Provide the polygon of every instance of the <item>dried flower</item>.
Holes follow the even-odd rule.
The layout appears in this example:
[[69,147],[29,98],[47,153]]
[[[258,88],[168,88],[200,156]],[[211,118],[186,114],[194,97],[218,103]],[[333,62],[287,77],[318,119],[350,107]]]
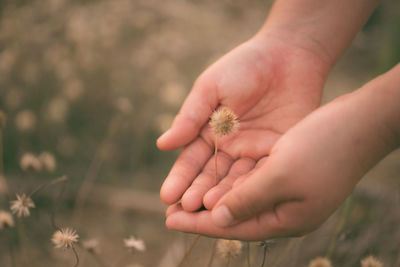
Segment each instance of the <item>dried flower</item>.
[[17,217],[26,217],[30,216],[30,208],[35,208],[35,205],[32,199],[24,193],[20,195],[18,194],[16,194],[17,200],[10,201],[10,208],[12,213],[17,215]]
[[54,233],[52,238],[51,240],[55,247],[56,248],[72,248],[73,244],[77,242],[78,242],[79,236],[74,229],[70,228],[63,228],[59,230],[58,230]]
[[67,80],[66,83],[65,87],[63,89],[63,93],[67,99],[71,101],[75,101],[79,99],[82,95],[84,91],[84,89],[82,84],[80,80],[76,79],[69,79],[71,80]]
[[4,229],[6,226],[9,227],[13,227],[14,225],[14,220],[12,216],[9,212],[2,210],[0,210],[0,230]]
[[49,101],[47,108],[47,119],[52,122],[56,123],[60,123],[64,122],[67,116],[69,109],[69,104],[67,100],[65,98],[61,97],[55,97]]
[[115,101],[115,105],[118,111],[122,113],[123,114],[128,114],[132,112],[133,108],[131,101],[128,98],[124,97],[120,97]]
[[237,240],[231,240],[219,239],[217,243],[217,247],[216,247],[218,255],[225,259],[232,258],[234,258],[240,255],[243,247],[242,242],[241,242]]
[[45,151],[46,152],[42,152],[39,156],[39,160],[41,163],[44,169],[48,171],[48,172],[52,172],[55,170],[56,166],[56,161],[54,156],[52,153]]
[[89,240],[84,240],[82,243],[83,248],[87,250],[89,252],[93,253],[97,253],[98,251],[99,241],[96,239],[87,239]]
[[312,260],[311,260],[308,266],[311,267],[332,267],[332,263],[331,262],[328,258],[322,257],[318,257]]
[[146,250],[146,248],[145,244],[143,240],[137,239],[132,236],[131,235],[128,239],[124,239],[124,243],[125,247],[129,248],[130,249],[135,249],[142,252]]
[[373,256],[369,256],[365,258],[361,261],[361,267],[383,267],[383,263],[375,257]]
[[4,112],[0,110],[0,128],[4,127],[6,123],[7,118]]
[[238,128],[239,123],[237,119],[237,116],[229,109],[225,107],[221,109],[213,112],[211,116],[210,123],[212,130],[216,136],[230,135],[236,132]]
[[21,158],[20,162],[20,166],[24,171],[33,170],[38,172],[41,171],[42,167],[42,163],[41,162],[36,156],[31,153],[25,153]]
[[32,111],[28,110],[25,110],[18,113],[15,119],[16,128],[23,132],[32,130],[35,127],[36,123],[36,117],[34,113]]

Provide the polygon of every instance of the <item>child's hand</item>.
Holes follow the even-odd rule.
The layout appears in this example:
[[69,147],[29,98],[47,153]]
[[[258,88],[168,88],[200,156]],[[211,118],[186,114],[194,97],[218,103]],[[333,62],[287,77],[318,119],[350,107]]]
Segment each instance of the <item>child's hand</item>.
[[269,157],[261,159],[249,173],[238,173],[232,166],[231,175],[206,194],[203,198],[214,204],[211,211],[189,212],[183,210],[180,204],[172,205],[167,212],[167,226],[171,229],[219,237],[254,240],[263,240],[274,237],[300,235],[313,230],[329,217],[350,193],[360,178],[384,156],[399,145],[400,119],[400,108],[398,104],[400,97],[400,64],[392,70],[351,94],[342,97],[315,111],[283,135],[272,149]]
[[213,198],[203,201],[203,197],[215,184],[213,157],[214,138],[207,124],[209,116],[219,105],[226,106],[233,110],[240,120],[239,130],[235,135],[221,138],[219,145],[218,163],[219,179],[224,179],[222,184],[252,170],[257,162],[269,155],[271,148],[283,133],[319,105],[323,85],[330,65],[307,50],[282,41],[276,37],[257,36],[229,53],[214,64],[199,77],[170,129],[157,142],[159,149],[168,150],[186,146],[171,170],[161,189],[161,199],[168,205],[174,204],[181,199],[183,210],[194,211],[204,205],[209,209],[215,204]]

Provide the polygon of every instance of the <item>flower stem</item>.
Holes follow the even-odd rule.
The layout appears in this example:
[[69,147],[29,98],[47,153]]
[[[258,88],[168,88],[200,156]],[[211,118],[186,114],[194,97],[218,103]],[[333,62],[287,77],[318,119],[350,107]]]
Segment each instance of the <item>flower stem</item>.
[[343,207],[341,211],[341,215],[339,221],[335,230],[335,232],[330,241],[329,246],[327,250],[326,255],[327,258],[331,258],[334,252],[336,246],[337,240],[340,234],[343,230],[347,222],[350,212],[352,204],[352,199],[350,195],[346,200]]
[[122,124],[123,120],[123,116],[122,117],[119,113],[110,119],[105,136],[94,155],[84,178],[77,194],[76,201],[73,213],[73,221],[79,221],[82,215],[84,206],[87,199],[92,189],[96,179],[107,157],[107,150],[112,143]]
[[251,267],[250,260],[250,242],[246,242],[247,244],[247,263],[248,267]]
[[2,184],[6,187],[7,195],[9,199],[9,201],[12,197],[8,183],[5,177],[4,171],[3,146],[3,129],[0,125],[0,184]]
[[266,244],[263,246],[263,258],[261,267],[264,267],[266,260],[266,258],[268,247]]
[[217,242],[218,239],[215,239],[212,249],[210,258],[207,266],[210,267],[211,267],[214,259],[216,246]]
[[215,151],[214,155],[215,171],[215,183],[217,186],[218,182],[218,171],[217,164],[218,148],[218,135],[216,135],[215,138]]
[[47,187],[58,183],[67,181],[68,179],[69,178],[65,175],[63,176],[62,176],[49,182],[45,183],[41,185],[40,185],[29,194],[29,197],[31,197],[38,192],[43,189]]
[[72,250],[75,256],[76,260],[74,267],[75,267],[79,266],[79,262],[80,262],[78,254],[74,246],[72,246]]
[[194,247],[197,243],[199,240],[201,236],[199,235],[197,235],[197,236],[193,242],[192,243],[188,250],[186,252],[184,256],[178,266],[179,267],[183,266],[183,264],[186,260],[187,258],[190,254]]

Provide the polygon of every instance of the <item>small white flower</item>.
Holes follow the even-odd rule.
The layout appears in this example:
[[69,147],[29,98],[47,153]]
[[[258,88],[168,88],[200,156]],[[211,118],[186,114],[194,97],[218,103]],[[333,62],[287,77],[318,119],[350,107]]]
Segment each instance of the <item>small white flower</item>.
[[26,217],[30,216],[30,208],[35,208],[35,205],[32,199],[24,193],[20,195],[18,194],[16,194],[17,200],[10,201],[10,208],[12,213],[17,215],[17,217]]
[[49,152],[45,151],[39,155],[39,158],[38,158],[41,163],[43,167],[46,171],[51,173],[52,172],[56,169],[56,160],[53,154]]
[[332,267],[332,263],[331,262],[328,258],[324,257],[318,257],[310,261],[308,267]]
[[41,162],[36,156],[31,153],[26,153],[21,157],[20,164],[21,167],[24,171],[33,170],[37,172],[41,171],[42,167],[42,163]]
[[125,248],[126,247],[130,249],[135,249],[142,252],[146,250],[146,248],[145,244],[143,240],[137,239],[132,236],[131,235],[128,239],[124,239]]
[[383,263],[378,259],[375,257],[371,255],[363,259],[362,259],[361,263],[361,267],[383,267]]
[[217,241],[217,247],[216,247],[218,255],[225,259],[238,257],[241,254],[243,245],[241,241],[235,240],[229,240],[221,239]]
[[2,210],[0,210],[0,230],[4,229],[6,226],[11,227],[15,226],[14,225],[14,220],[12,216],[9,212]]
[[115,101],[115,105],[118,111],[122,113],[123,114],[128,114],[132,112],[133,108],[131,101],[127,98],[123,97],[120,97]]
[[16,128],[22,132],[26,132],[31,130],[35,127],[36,123],[36,116],[32,111],[28,110],[23,110],[17,114],[15,120]]
[[74,243],[78,242],[79,236],[74,229],[70,228],[63,228],[59,230],[58,230],[54,233],[52,238],[51,240],[55,247],[56,248],[70,248],[72,247]]

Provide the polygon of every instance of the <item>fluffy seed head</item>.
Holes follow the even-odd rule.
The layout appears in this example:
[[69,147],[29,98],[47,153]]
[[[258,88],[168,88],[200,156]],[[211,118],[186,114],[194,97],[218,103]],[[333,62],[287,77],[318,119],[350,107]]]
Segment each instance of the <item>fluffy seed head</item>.
[[128,114],[132,112],[133,111],[133,107],[131,101],[127,98],[123,97],[119,97],[115,102],[115,105],[118,111],[122,113],[123,114]]
[[146,250],[146,248],[145,244],[143,240],[137,239],[135,237],[131,236],[127,239],[124,239],[124,243],[125,247],[126,247],[131,250],[135,249],[142,252]]
[[242,242],[241,242],[237,240],[229,240],[221,239],[217,241],[217,247],[216,247],[218,255],[225,259],[232,258],[234,258],[240,255],[242,250]]
[[53,235],[51,240],[55,247],[56,248],[70,248],[74,245],[73,244],[78,242],[79,236],[74,229],[70,228],[63,228],[61,229],[56,231]]
[[23,132],[29,131],[31,130],[35,127],[36,123],[36,115],[31,111],[29,110],[25,110],[18,113],[15,119],[15,122],[17,129]]
[[312,260],[311,260],[308,266],[311,267],[332,267],[332,263],[331,262],[328,258],[323,257],[319,257]]
[[209,124],[210,124],[215,135],[219,136],[228,135],[234,134],[237,131],[239,124],[237,117],[231,110],[225,107],[222,108],[213,112],[211,116]]
[[6,227],[13,227],[14,225],[14,220],[12,216],[9,212],[2,210],[0,210],[0,230],[4,229]]
[[383,267],[383,263],[375,257],[373,256],[369,256],[365,258],[361,261],[361,267]]
[[37,172],[41,171],[42,167],[42,163],[36,156],[31,153],[26,153],[21,157],[20,162],[20,166],[24,171],[33,170]]
[[32,199],[24,193],[20,195],[16,193],[17,200],[10,201],[10,209],[12,213],[17,215],[17,217],[26,217],[30,216],[30,208],[35,208],[35,205]]
[[41,164],[46,171],[50,172],[50,173],[54,171],[56,167],[56,161],[54,156],[52,153],[45,151],[40,154],[38,158],[41,163]]

